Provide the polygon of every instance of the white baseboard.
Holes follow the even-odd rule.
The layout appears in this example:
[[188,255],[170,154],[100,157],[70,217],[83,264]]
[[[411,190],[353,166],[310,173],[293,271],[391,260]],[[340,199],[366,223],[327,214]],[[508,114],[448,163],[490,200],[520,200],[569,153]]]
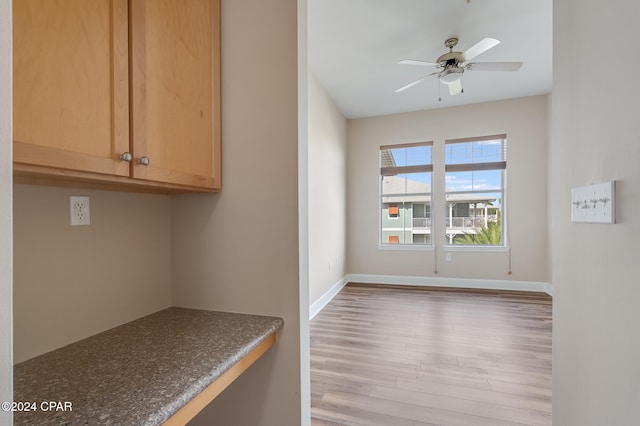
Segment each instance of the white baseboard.
[[479,289],[502,290],[543,292],[553,296],[553,286],[549,283],[541,282],[503,280],[473,279],[434,277],[391,276],[383,275],[355,274],[348,274],[346,277],[347,282],[398,285],[426,286],[437,287],[466,288]]
[[472,279],[454,278],[426,277],[398,276],[361,274],[347,274],[309,307],[309,320],[313,319],[340,291],[348,282],[360,283],[419,286],[460,288],[523,291],[542,292],[553,296],[553,286],[549,283],[541,282],[503,280]]
[[347,283],[347,278],[346,276],[341,279],[335,284],[324,294],[309,307],[309,319],[311,320],[334,298]]

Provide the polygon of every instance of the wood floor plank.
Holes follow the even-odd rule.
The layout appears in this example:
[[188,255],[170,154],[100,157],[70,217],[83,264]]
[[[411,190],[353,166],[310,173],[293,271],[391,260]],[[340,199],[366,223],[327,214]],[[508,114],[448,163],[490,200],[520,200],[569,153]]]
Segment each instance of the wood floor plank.
[[350,425],[390,425],[413,426],[447,425],[551,425],[551,298],[539,293],[349,284],[310,322],[312,426]]
[[548,395],[541,397],[533,397],[530,395],[522,395],[511,393],[501,392],[490,389],[480,389],[434,382],[431,380],[409,379],[398,379],[397,388],[427,394],[433,394],[499,405],[503,405],[514,408],[524,408],[550,414],[551,407],[548,401]]
[[490,402],[478,401],[476,397],[461,398],[457,396],[446,396],[439,391],[435,393],[430,393],[410,391],[404,389],[375,386],[370,396],[376,398],[415,405],[426,408],[434,408],[503,421],[509,423],[536,424],[551,424],[550,412],[529,409],[525,405],[514,407],[500,400]]
[[318,420],[331,421],[341,425],[358,426],[413,426],[414,422],[412,420],[370,410],[365,405],[364,409],[356,404],[345,403],[339,399],[323,398],[323,401],[316,404],[312,421]]
[[384,416],[393,418],[406,419],[407,422],[420,421],[434,423],[438,425],[467,426],[506,426],[523,425],[526,423],[519,423],[509,422],[489,417],[484,417],[457,411],[451,411],[434,407],[428,407],[400,401],[341,393],[328,392],[323,398],[323,402],[330,403],[355,409],[366,410],[372,414],[372,418],[378,418]]

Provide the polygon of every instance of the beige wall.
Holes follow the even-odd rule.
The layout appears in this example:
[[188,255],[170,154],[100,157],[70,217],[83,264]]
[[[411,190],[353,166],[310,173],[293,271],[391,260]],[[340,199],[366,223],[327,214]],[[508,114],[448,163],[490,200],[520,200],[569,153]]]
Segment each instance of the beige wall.
[[[283,425],[309,423],[301,417],[300,346],[298,258],[298,122],[297,1],[291,0],[269,1],[222,1],[223,35],[223,191],[219,194],[177,197],[47,187],[16,185],[14,196],[15,236],[15,312],[15,362],[20,361],[141,316],[173,304],[281,316],[286,320],[277,344],[195,420],[193,424],[222,424]],[[2,270],[2,320],[0,332],[3,342],[11,341],[11,284],[4,279],[11,274],[11,248],[10,237],[0,228],[0,266]],[[88,227],[70,227],[68,223],[68,195],[90,195],[92,224]],[[2,346],[8,353],[0,353],[3,400],[11,400],[11,344]],[[9,141],[9,106],[0,102],[2,141]],[[0,211],[6,233],[11,233],[11,204],[8,198]],[[7,163],[0,173],[3,190],[11,185],[10,154],[4,152]],[[10,44],[6,31],[0,31],[0,49],[7,50]],[[0,61],[1,83],[9,86],[4,62]],[[3,198],[12,196],[10,190],[2,191]],[[0,11],[9,6],[1,0]]]
[[[33,357],[164,308],[171,306],[170,273],[170,202],[168,196],[24,185],[14,185],[14,357],[16,363]],[[91,225],[70,227],[69,222],[69,195],[90,195]]]
[[[12,358],[12,209],[12,183],[11,148],[12,144],[11,125],[11,0],[0,0],[0,401],[11,401],[13,389]],[[10,412],[0,411],[0,424],[11,424],[12,417]]]
[[173,297],[175,305],[279,316],[285,321],[278,344],[194,419],[193,424],[250,425],[298,425],[301,421],[300,346],[298,248],[298,137],[297,4],[295,0],[262,1],[258,0],[230,0],[222,2],[222,165],[222,190],[219,194],[178,196],[172,200],[172,267]]
[[309,192],[309,303],[313,304],[334,285],[344,278],[346,271],[346,146],[347,124],[346,120],[316,78],[310,72],[309,77],[309,135],[308,142],[309,166],[308,170]]
[[[640,168],[637,163],[640,158],[640,80],[631,73],[629,77],[618,81],[609,78],[608,66],[580,66],[596,52],[611,52],[615,39],[627,43],[640,39],[640,3],[620,0],[606,2],[565,0],[554,2],[554,84],[552,108],[552,136],[549,147],[549,233],[554,290],[553,383],[553,422],[557,425],[638,425],[640,397],[640,310],[637,305],[640,300],[640,222],[637,218],[640,207]],[[570,188],[616,179],[616,225],[570,224]],[[640,56],[633,54],[624,56],[624,69],[634,70],[640,68]]]
[[[546,193],[547,96],[538,96],[512,100],[352,120],[348,123],[348,205],[348,273],[355,274],[463,278],[547,282]],[[513,275],[508,275],[508,252],[452,252],[452,262],[444,262],[442,239],[434,238],[437,242],[436,251],[395,251],[378,249],[379,205],[379,146],[397,143],[434,141],[433,157],[443,156],[443,141],[448,139],[498,134],[508,134],[508,162],[507,183],[509,190],[507,199]],[[436,223],[435,234],[444,236],[444,203],[434,200],[433,210]],[[443,181],[438,176],[442,169],[434,166],[433,186],[443,190]],[[438,274],[435,273],[434,255],[438,257]]]

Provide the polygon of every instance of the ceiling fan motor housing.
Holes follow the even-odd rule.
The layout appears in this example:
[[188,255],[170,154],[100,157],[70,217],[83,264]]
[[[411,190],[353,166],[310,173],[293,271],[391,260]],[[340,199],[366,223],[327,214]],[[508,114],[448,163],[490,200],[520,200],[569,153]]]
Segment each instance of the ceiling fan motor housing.
[[453,65],[458,63],[459,62],[461,58],[462,52],[449,52],[442,55],[438,58],[436,62],[440,64],[444,63]]

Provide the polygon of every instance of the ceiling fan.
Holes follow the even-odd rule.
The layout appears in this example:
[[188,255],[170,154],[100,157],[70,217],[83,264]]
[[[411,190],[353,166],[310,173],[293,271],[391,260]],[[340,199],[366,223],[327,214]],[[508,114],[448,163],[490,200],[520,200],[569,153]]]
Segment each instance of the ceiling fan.
[[421,82],[427,78],[436,75],[440,81],[448,86],[451,95],[455,95],[463,92],[461,77],[465,71],[518,71],[521,67],[523,62],[469,62],[469,61],[500,43],[500,41],[492,38],[485,38],[464,52],[452,51],[458,42],[458,38],[453,37],[446,40],[444,44],[450,49],[450,52],[443,54],[434,62],[407,59],[399,61],[398,64],[409,65],[417,65],[429,67],[437,67],[438,70],[420,78],[396,90],[396,93],[401,92]]

